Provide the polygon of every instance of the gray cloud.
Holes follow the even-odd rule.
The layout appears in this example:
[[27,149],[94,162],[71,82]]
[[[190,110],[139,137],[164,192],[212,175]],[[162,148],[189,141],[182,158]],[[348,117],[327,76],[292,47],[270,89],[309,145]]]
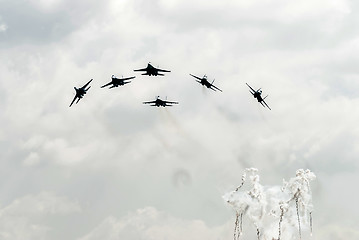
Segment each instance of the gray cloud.
[[[356,19],[357,6],[346,1],[289,3],[255,1],[246,4],[233,1],[222,2],[144,1],[105,2],[85,1],[53,1],[48,3],[44,1],[4,2],[0,22],[9,28],[1,33],[0,78],[0,123],[3,127],[0,131],[1,184],[0,201],[7,204],[20,197],[50,190],[61,196],[81,202],[82,212],[64,221],[52,219],[46,227],[57,231],[40,230],[39,237],[46,233],[47,239],[77,238],[92,232],[93,228],[112,215],[116,224],[130,212],[150,205],[181,221],[199,219],[211,227],[220,226],[234,217],[221,200],[223,193],[236,186],[245,167],[258,167],[265,182],[275,183],[289,177],[297,168],[310,168],[318,177],[318,191],[313,197],[317,210],[315,215],[322,228],[334,225],[341,229],[341,223],[334,216],[342,214],[337,209],[332,219],[325,215],[326,210],[345,205],[349,198],[339,198],[338,202],[327,202],[336,195],[338,187],[344,195],[350,193],[347,183],[355,180],[342,177],[355,175],[358,171],[356,142],[358,138],[356,109],[358,102],[356,95],[356,30],[349,31]],[[149,62],[173,71],[162,78],[151,78],[137,75],[131,84],[111,90],[99,88],[113,75],[134,75],[133,69],[143,67]],[[179,105],[167,110],[145,106],[141,103],[158,95],[179,101]],[[68,107],[74,95],[73,86],[80,87],[91,78],[95,79],[88,93],[75,107]],[[272,111],[262,108],[249,93],[245,81],[257,88],[262,87]],[[189,73],[200,75],[207,74],[224,93],[208,91],[195,82]],[[347,211],[345,217],[353,222],[356,216]],[[77,229],[67,230],[76,222],[83,222]],[[326,187],[337,181],[336,188]]]
[[224,229],[229,230],[230,228],[228,224],[217,228],[210,228],[201,221],[200,220],[186,221],[169,216],[151,207],[146,207],[148,208],[139,209],[134,213],[128,215],[124,218],[119,220],[113,217],[109,217],[101,223],[91,232],[83,237],[79,238],[83,240],[98,239],[104,238],[109,239],[129,238],[138,239],[184,239],[182,238],[191,239],[223,239],[230,236],[230,234],[222,235]]
[[55,194],[48,192],[43,192],[36,195],[28,195],[15,200],[10,204],[0,210],[0,223],[1,221],[0,236],[4,239],[21,239],[25,238],[32,239],[46,239],[47,234],[52,231],[51,227],[46,223],[52,218],[48,216],[63,216],[79,212],[82,208],[76,203],[72,202],[65,197],[58,196]]
[[108,6],[106,1],[99,3],[95,1],[78,1],[74,2],[70,1],[54,1],[50,2],[42,1],[18,1],[14,2],[10,1],[6,1],[2,3],[2,8],[0,15],[6,23],[7,29],[6,34],[1,34],[0,36],[1,48],[22,44],[36,44],[38,45],[61,41],[69,34],[86,22],[99,15]]

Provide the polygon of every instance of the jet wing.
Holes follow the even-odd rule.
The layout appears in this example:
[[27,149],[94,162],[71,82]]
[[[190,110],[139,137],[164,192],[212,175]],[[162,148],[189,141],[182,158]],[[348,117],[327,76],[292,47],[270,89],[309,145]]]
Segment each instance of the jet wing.
[[71,103],[69,107],[73,106],[72,105],[75,101],[77,97],[77,95],[75,95],[75,96]]
[[143,102],[143,104],[153,104],[157,102],[155,101],[150,101],[146,102]]
[[112,84],[112,82],[110,82],[106,84],[102,86],[100,87],[103,88]]
[[92,79],[87,83],[81,88],[85,89],[93,79]]
[[123,81],[133,79],[136,77],[134,76],[132,77],[122,78],[119,80]]
[[191,76],[200,80],[202,80],[202,78],[200,78],[194,75],[190,74]]
[[271,109],[264,100],[261,102],[263,106],[265,105],[270,111]]
[[246,85],[254,92],[252,93],[256,92],[253,88],[246,83]]
[[156,68],[157,71],[164,72],[172,72],[168,70],[164,70],[162,69]]
[[133,71],[147,71],[149,69],[147,68],[142,68],[144,69],[139,69]]
[[165,102],[167,104],[178,104],[178,102],[168,101],[162,101]]
[[[211,89],[214,90],[216,89],[222,92],[222,90],[217,87],[213,85],[211,85]],[[214,87],[212,88],[212,87]],[[213,89],[214,88],[214,89]]]

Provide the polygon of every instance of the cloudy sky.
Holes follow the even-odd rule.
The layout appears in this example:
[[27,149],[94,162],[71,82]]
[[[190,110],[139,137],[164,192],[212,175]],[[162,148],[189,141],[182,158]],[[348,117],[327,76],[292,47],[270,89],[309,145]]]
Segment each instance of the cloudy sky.
[[[283,178],[290,179],[299,168],[310,169],[318,177],[312,184],[314,207],[314,239],[359,239],[359,216],[357,184],[359,180],[359,110],[359,70],[357,66],[359,59],[359,4],[353,0],[314,0],[291,1],[269,0],[215,0],[211,1],[145,0],[0,0],[0,187],[0,240],[29,240],[170,239],[232,239],[235,214],[221,197],[239,185],[244,168],[258,167],[262,185],[281,185]],[[148,63],[173,71],[162,77],[141,76],[132,70],[144,67]],[[151,100],[158,95],[181,103],[169,109],[161,109],[145,106],[141,102]],[[99,88],[109,81],[112,76],[137,76],[129,85],[109,90]],[[262,87],[272,111],[261,107],[249,93],[246,82],[255,88]],[[76,106],[68,107],[74,95],[74,87],[80,87],[92,78],[92,86],[88,93]],[[203,88],[189,73],[199,76],[206,74],[223,92],[216,92]],[[254,228],[249,224],[246,228],[250,233]]]

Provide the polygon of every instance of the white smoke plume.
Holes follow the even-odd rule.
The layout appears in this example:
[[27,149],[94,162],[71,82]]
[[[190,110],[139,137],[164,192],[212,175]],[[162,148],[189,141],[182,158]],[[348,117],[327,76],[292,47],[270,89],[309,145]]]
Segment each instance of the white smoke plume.
[[[242,176],[242,181],[239,187],[223,196],[224,200],[235,209],[236,216],[234,234],[234,240],[240,239],[243,234],[243,221],[249,220],[256,230],[257,239],[272,240],[289,239],[302,239],[302,231],[304,231],[312,233],[312,214],[313,210],[312,199],[312,195],[310,187],[310,182],[316,178],[315,174],[308,170],[300,169],[296,171],[296,176],[287,181],[283,180],[283,186],[264,186],[260,184],[260,180],[257,168],[247,168]],[[249,178],[250,186],[244,186],[248,177]],[[247,191],[243,189],[247,187]]]

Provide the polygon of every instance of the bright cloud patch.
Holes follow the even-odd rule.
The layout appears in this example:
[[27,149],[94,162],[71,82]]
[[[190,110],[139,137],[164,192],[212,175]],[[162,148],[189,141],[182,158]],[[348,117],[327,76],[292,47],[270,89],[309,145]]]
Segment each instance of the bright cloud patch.
[[5,32],[8,28],[6,24],[0,24],[0,32]]
[[28,195],[15,200],[9,205],[1,209],[0,210],[0,239],[5,240],[35,239],[46,239],[46,233],[52,229],[46,223],[45,217],[52,216],[66,215],[72,213],[81,211],[80,205],[69,200],[65,197],[59,196],[53,193],[44,192],[37,195]]
[[119,220],[114,217],[108,217],[99,225],[87,235],[78,240],[98,240],[102,239],[113,240],[122,239],[155,240],[163,240],[167,239],[176,240],[180,240],[184,239],[189,240],[201,239],[212,240],[229,239],[231,226],[219,227],[208,227],[203,221],[197,220],[183,220],[172,217],[151,207],[147,207],[142,209],[138,209],[135,213],[127,215],[125,218]]

